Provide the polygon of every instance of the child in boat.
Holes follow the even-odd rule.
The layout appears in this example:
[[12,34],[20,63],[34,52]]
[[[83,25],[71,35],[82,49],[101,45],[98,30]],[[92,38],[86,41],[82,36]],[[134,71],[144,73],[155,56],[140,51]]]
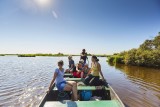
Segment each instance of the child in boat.
[[77,83],[74,81],[65,81],[64,76],[63,78],[64,74],[63,61],[62,60],[58,62],[58,68],[55,70],[54,75],[49,87],[49,91],[48,92],[52,89],[53,84],[55,81],[55,84],[58,90],[63,91],[72,91],[73,95],[72,93],[73,97],[73,100],[76,101],[77,101]]
[[97,82],[99,82],[99,78],[100,74],[99,76],[100,73],[103,81],[105,80],[101,70],[101,66],[99,62],[98,63],[99,59],[95,56],[92,56],[91,61],[92,61],[91,66],[91,71],[90,69],[91,72],[90,73],[85,79],[84,83],[87,85],[95,86],[100,84]]
[[85,63],[84,67],[83,72],[84,70],[84,76],[83,77],[85,78],[89,75],[90,71],[90,69],[87,63],[86,65]]
[[76,71],[76,66],[75,68],[74,59],[73,61],[72,56],[68,56],[69,64],[69,69],[66,70],[66,73],[73,73],[71,72]]
[[76,66],[76,70],[77,71],[73,72],[73,76],[76,78],[83,78],[84,74],[83,69],[83,61],[82,60],[80,61],[79,62]]

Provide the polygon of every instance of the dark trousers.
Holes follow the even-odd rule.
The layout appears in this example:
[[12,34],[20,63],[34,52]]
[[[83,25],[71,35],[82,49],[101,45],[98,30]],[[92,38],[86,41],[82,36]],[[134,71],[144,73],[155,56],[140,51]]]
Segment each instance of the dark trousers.
[[98,86],[99,84],[98,85],[99,80],[99,76],[94,76],[90,74],[91,75],[89,75],[85,78],[84,83],[87,85],[94,86]]

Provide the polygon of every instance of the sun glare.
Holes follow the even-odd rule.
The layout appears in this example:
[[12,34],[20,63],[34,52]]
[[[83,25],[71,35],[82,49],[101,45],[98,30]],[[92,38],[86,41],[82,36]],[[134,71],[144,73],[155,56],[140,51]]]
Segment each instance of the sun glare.
[[38,6],[43,7],[47,7],[51,5],[52,4],[52,0],[34,0]]

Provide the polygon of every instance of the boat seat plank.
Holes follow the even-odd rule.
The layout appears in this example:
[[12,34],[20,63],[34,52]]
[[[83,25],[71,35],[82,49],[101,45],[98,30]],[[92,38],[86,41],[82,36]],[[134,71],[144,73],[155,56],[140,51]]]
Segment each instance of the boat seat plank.
[[[101,86],[79,86],[78,85],[77,90],[102,90]],[[105,87],[105,90],[111,90],[109,88]],[[99,87],[101,88],[96,88]]]
[[[97,89],[97,87],[95,86],[77,86],[77,90],[100,90],[102,89]],[[105,90],[111,90],[109,88],[105,87]],[[53,90],[57,90],[56,86],[55,88],[54,86]]]
[[82,79],[80,78],[65,78],[66,81],[82,81]]
[[65,76],[63,77],[68,77],[72,78],[74,76],[72,74],[68,73],[67,73],[63,75]]
[[69,101],[65,102],[53,101],[47,101],[44,106],[45,107],[120,107],[119,102],[116,100],[113,100],[109,101]]
[[63,75],[73,75],[70,73],[66,73]]

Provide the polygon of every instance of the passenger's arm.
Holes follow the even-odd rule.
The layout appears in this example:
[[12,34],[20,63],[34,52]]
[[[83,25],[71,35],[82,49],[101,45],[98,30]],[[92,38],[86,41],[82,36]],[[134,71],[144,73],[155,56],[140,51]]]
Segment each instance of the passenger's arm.
[[91,73],[91,69],[90,68],[87,75],[89,75]]
[[80,56],[81,54],[80,59],[81,60],[83,55],[82,54],[81,52]]
[[79,72],[81,71],[79,70],[78,69],[78,65],[76,65],[76,71]]
[[89,55],[87,53],[85,54],[88,61],[88,59],[87,55]]
[[71,70],[74,66],[74,64],[71,64]]
[[49,91],[50,91],[55,80],[57,76],[57,74],[58,73],[54,72],[54,75],[49,87]]
[[72,71],[73,67],[74,69],[74,64],[71,64],[71,68],[70,66],[69,71]]
[[91,70],[92,66],[92,62],[91,65],[91,67],[87,75],[89,75],[90,74],[92,69]]

